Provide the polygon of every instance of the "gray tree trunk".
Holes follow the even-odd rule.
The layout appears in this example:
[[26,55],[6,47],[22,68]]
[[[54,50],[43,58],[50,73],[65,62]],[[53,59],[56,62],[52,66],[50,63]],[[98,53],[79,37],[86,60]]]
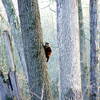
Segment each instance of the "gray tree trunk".
[[13,54],[12,47],[10,39],[9,34],[6,30],[3,34],[3,36],[5,40],[5,45],[7,53],[7,55],[8,59],[7,59],[9,63],[9,67],[8,65],[9,69],[9,75],[11,80],[13,91],[12,92],[13,94],[12,95],[16,97],[16,100],[21,100],[20,94],[19,87],[17,83],[16,69],[16,67],[14,61]]
[[57,19],[58,25],[57,23],[58,33],[58,41],[60,57],[59,56],[60,64],[60,92],[61,96],[60,100],[82,100],[82,96],[81,91],[82,93],[81,86],[81,77],[80,62],[80,58],[79,41],[79,34],[78,19],[78,15],[77,0],[58,0],[57,3]]
[[86,44],[87,44],[87,41],[85,37],[84,26],[83,20],[83,16],[82,5],[81,0],[78,0],[78,7],[79,21],[79,25],[80,39],[80,59],[81,67],[81,71],[82,75],[81,73],[82,83],[82,90],[83,100],[89,100],[89,70],[88,55],[88,51],[87,53],[88,48]]
[[97,28],[96,41],[96,50],[97,62],[97,66],[96,70],[97,74],[97,90],[98,88],[97,95],[97,100],[100,100],[100,15],[99,11],[100,7],[100,0],[98,0],[97,5],[97,9],[98,7],[97,12],[98,17],[97,24]]
[[96,100],[97,94],[97,86],[96,71],[96,40],[97,26],[97,0],[90,0],[90,100]]
[[0,75],[0,100],[6,100],[8,99],[6,98],[11,96],[7,87],[7,84],[4,83],[2,77]]
[[23,46],[22,39],[22,35],[20,26],[18,18],[15,12],[15,10],[14,6],[12,2],[12,0],[2,0],[2,2],[5,8],[7,15],[9,24],[11,27],[11,33],[13,37],[15,45],[17,49],[17,54],[19,58],[19,64],[21,68],[22,66],[25,73],[25,74],[27,78],[27,71],[25,59],[24,54]]
[[43,100],[51,100],[50,86],[48,76],[47,69],[47,65],[45,56],[43,46],[43,41],[41,25],[40,20],[39,10],[38,5],[38,1],[36,0],[18,0],[19,14],[20,19],[21,23],[22,37],[24,49],[26,63],[27,65],[28,77],[29,81],[30,93],[32,95],[31,98],[33,100],[39,100],[43,98]]

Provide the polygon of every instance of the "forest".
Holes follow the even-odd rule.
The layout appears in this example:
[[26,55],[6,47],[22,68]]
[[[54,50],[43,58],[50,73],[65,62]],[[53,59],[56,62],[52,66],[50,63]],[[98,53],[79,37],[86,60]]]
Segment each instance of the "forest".
[[0,100],[100,100],[100,0],[0,0]]

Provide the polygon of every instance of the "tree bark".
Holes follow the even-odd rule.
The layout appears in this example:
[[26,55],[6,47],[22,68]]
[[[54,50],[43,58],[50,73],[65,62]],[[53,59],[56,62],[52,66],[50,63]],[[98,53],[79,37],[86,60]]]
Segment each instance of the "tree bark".
[[79,41],[79,34],[78,19],[78,15],[77,0],[57,0],[57,17],[58,39],[59,51],[60,55],[59,59],[60,63],[60,92],[61,96],[60,100],[82,100],[81,87],[81,79],[80,62],[80,58]]
[[97,94],[97,86],[96,71],[96,40],[97,26],[97,0],[90,0],[90,100],[96,100]]
[[8,59],[7,59],[9,63],[9,67],[8,65],[9,69],[9,77],[10,77],[13,90],[12,89],[13,96],[17,97],[16,98],[16,100],[21,100],[19,87],[17,82],[18,80],[17,81],[16,71],[16,67],[14,61],[13,54],[12,47],[9,34],[6,30],[3,34],[3,36],[5,40],[5,45],[7,53],[7,55]]
[[43,41],[41,25],[40,20],[39,10],[38,5],[38,1],[36,0],[18,0],[19,15],[21,23],[22,37],[24,49],[26,63],[27,65],[28,77],[29,81],[30,93],[32,95],[31,98],[33,100],[41,100],[39,99],[43,98],[43,100],[51,100],[50,86],[48,76],[47,69],[47,65],[45,56],[43,46]]
[[96,41],[96,50],[97,62],[97,66],[96,70],[97,74],[97,100],[100,100],[100,15],[99,11],[100,7],[100,1],[98,1],[97,4],[97,9],[98,7],[97,12],[98,17],[97,20],[97,28]]
[[9,24],[11,27],[11,34],[13,37],[15,45],[17,49],[17,54],[19,58],[19,64],[21,68],[22,66],[25,73],[27,79],[28,78],[27,75],[26,63],[25,60],[23,46],[22,39],[22,35],[19,21],[17,15],[16,15],[14,6],[12,0],[2,0],[2,2],[5,8],[7,15]]
[[82,4],[81,0],[78,0],[78,9],[79,21],[79,25],[80,39],[80,57],[81,71],[82,75],[81,73],[82,83],[82,90],[83,100],[89,100],[89,67],[88,56],[88,52],[87,52],[89,47],[87,47],[87,41],[85,37],[87,37],[85,35],[84,28],[83,17]]

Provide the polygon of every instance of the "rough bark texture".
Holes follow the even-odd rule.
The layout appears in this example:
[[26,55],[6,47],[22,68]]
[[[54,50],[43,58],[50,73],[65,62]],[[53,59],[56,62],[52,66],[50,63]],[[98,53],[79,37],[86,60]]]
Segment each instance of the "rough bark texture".
[[96,40],[97,26],[97,0],[90,0],[90,100],[96,100],[97,94],[97,86],[96,71]]
[[21,23],[22,35],[24,50],[25,56],[27,67],[29,83],[30,89],[31,99],[34,100],[41,100],[39,99],[43,98],[43,100],[51,100],[51,96],[48,77],[47,71],[47,67],[46,60],[43,47],[43,42],[41,26],[40,19],[38,4],[38,1],[36,0],[18,0],[19,14],[20,19]]
[[11,96],[10,93],[9,88],[8,90],[7,84],[4,83],[2,77],[0,75],[0,100],[6,100],[8,99],[6,98]]
[[82,100],[81,89],[81,82],[80,59],[79,41],[79,35],[78,18],[78,13],[77,4],[76,0],[58,0],[57,3],[57,19],[58,25],[57,23],[58,33],[58,41],[60,57],[59,56],[60,64],[60,85],[61,89],[60,92],[61,96],[60,100]]
[[89,65],[87,57],[88,59],[88,52],[87,51],[89,47],[87,47],[86,43],[87,45],[87,41],[85,37],[84,26],[83,20],[83,16],[82,5],[81,0],[78,0],[78,9],[79,21],[79,25],[80,39],[80,59],[81,67],[81,71],[82,75],[81,73],[82,83],[82,90],[83,100],[89,100]]
[[[97,27],[97,31],[96,38],[97,36],[96,41],[96,46],[97,50],[96,48],[97,61],[97,69],[96,67],[97,73],[97,82],[98,94],[97,92],[98,96],[97,94],[97,100],[100,100],[100,14],[98,9],[97,12],[98,16]],[[100,1],[98,1],[98,3],[96,4],[98,4],[97,8],[100,9]]]
[[2,2],[5,8],[7,15],[9,24],[11,27],[11,34],[13,37],[15,45],[17,49],[17,54],[19,58],[19,63],[20,67],[23,67],[23,69],[25,73],[25,74],[27,78],[27,74],[26,63],[24,57],[24,53],[22,39],[20,25],[17,15],[16,15],[14,6],[12,2],[12,0],[2,0]]
[[8,61],[9,62],[9,66],[8,66],[10,71],[9,74],[9,76],[11,80],[13,91],[12,90],[12,95],[16,97],[17,100],[21,100],[20,96],[19,93],[20,95],[19,87],[17,83],[17,78],[15,68],[16,68],[15,65],[13,55],[12,47],[10,39],[9,34],[8,32],[4,32],[3,35],[4,40],[5,38],[5,45],[7,53]]

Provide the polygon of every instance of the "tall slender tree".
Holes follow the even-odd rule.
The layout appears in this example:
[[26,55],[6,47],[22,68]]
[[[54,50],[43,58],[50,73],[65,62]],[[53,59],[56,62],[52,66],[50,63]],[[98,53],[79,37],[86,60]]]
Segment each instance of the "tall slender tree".
[[[100,15],[99,10],[97,11],[98,15],[97,28],[97,33],[96,38],[97,36],[96,41],[96,49],[97,63],[97,90],[98,88],[97,92],[98,90],[97,96],[97,100],[100,100],[100,95],[99,97],[100,93]],[[99,3],[100,5],[100,1],[98,1],[97,6],[98,10],[100,8]]]
[[60,93],[61,95],[60,100],[82,100],[81,89],[81,79],[80,62],[80,58],[79,41],[79,32],[78,19],[78,15],[77,0],[57,0],[57,20],[58,36],[58,41],[60,57],[59,56],[60,66]]
[[36,0],[18,0],[19,15],[21,24],[22,36],[24,50],[25,58],[27,66],[28,76],[29,82],[30,94],[32,94],[31,100],[50,100],[52,99],[51,96],[49,84],[49,82],[47,70],[47,66],[44,52],[43,45],[42,29],[41,28],[40,17],[38,5],[38,1]]
[[82,90],[83,100],[89,100],[89,73],[88,75],[89,71],[89,65],[88,58],[88,54],[87,49],[88,51],[87,42],[88,42],[85,37],[86,37],[85,34],[84,29],[83,16],[82,1],[83,0],[78,0],[78,12],[79,18],[78,16],[79,20],[79,25],[80,39],[80,57],[81,71],[82,75],[81,73],[82,83]]
[[18,18],[18,16],[16,14],[14,6],[12,0],[2,0],[3,5],[4,5],[8,20],[9,24],[9,25],[11,28],[11,35],[13,36],[14,42],[15,45],[17,50],[17,54],[19,58],[19,64],[21,68],[22,66],[27,77],[26,61],[25,63],[24,54],[23,45],[22,41],[22,37],[20,25]]
[[97,87],[96,72],[96,40],[97,26],[97,0],[90,0],[90,100],[96,100],[97,94]]

